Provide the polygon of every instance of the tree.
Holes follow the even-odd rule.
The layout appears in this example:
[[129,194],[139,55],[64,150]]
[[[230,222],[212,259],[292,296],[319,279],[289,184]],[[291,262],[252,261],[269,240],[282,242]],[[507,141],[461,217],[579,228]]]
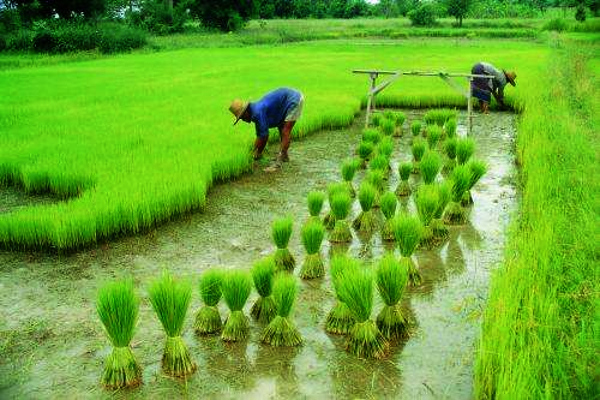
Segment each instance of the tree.
[[471,4],[471,0],[446,0],[445,3],[446,8],[449,15],[455,17],[459,27],[462,27],[463,18],[467,15],[469,8]]
[[[191,14],[199,18],[205,26],[215,28],[224,31],[234,31],[242,27],[244,23],[256,14],[256,5],[254,0],[192,0],[189,6]],[[277,16],[277,4],[274,10]]]

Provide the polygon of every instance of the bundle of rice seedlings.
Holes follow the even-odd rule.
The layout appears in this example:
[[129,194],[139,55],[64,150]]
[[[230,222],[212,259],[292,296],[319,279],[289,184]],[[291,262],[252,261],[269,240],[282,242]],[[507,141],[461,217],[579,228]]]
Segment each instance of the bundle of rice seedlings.
[[380,170],[370,170],[366,176],[366,181],[372,185],[377,191],[373,205],[373,208],[379,208],[379,203],[380,193],[384,192],[385,173]]
[[341,168],[341,174],[344,182],[346,183],[348,191],[351,197],[355,197],[356,195],[352,182],[354,178],[356,171],[358,167],[358,163],[353,159],[350,158],[343,161]]
[[396,128],[395,123],[392,119],[387,119],[386,117],[381,123],[379,127],[382,132],[385,136],[389,136],[393,135]]
[[308,208],[310,216],[310,220],[315,220],[320,221],[319,217],[322,210],[325,198],[325,194],[321,191],[310,191],[307,196],[307,200]]
[[420,163],[420,168],[421,174],[423,178],[424,183],[428,185],[432,183],[436,180],[438,174],[441,169],[442,163],[441,157],[439,155],[435,150],[427,150],[423,156]]
[[411,173],[413,170],[413,166],[411,162],[407,162],[399,165],[399,169],[400,181],[396,190],[396,195],[401,196],[409,196],[411,193],[411,189],[408,181]]
[[162,366],[163,372],[167,375],[177,377],[185,377],[192,374],[196,369],[196,365],[192,360],[187,347],[183,341],[181,334],[187,312],[191,301],[192,289],[190,284],[185,281],[177,281],[165,270],[160,278],[154,281],[149,288],[149,295],[151,304],[159,319],[167,335],[167,338],[162,359]]
[[370,124],[375,127],[377,127],[380,125],[384,118],[383,115],[377,113],[373,113],[371,116],[370,120]]
[[474,153],[475,149],[475,141],[471,138],[467,137],[458,140],[456,147],[456,155],[458,165],[465,165]]
[[415,197],[415,201],[418,214],[424,228],[422,232],[421,240],[420,244],[427,248],[431,248],[435,243],[431,223],[438,207],[439,197],[436,186],[430,185],[421,185],[418,190]]
[[404,113],[400,112],[396,112],[395,115],[395,124],[396,126],[395,135],[393,136],[400,137],[403,135],[403,125],[406,119],[406,117]]
[[340,296],[356,320],[356,322],[348,334],[347,347],[348,352],[360,358],[374,358],[379,359],[385,356],[388,346],[388,342],[380,331],[375,322],[371,319],[371,315],[373,306],[373,274],[370,269],[364,268],[358,268],[349,270],[340,276],[339,288]]
[[471,195],[471,190],[480,179],[484,176],[487,171],[487,165],[483,161],[477,160],[471,160],[466,164],[471,173],[469,183],[467,190],[463,196],[461,203],[465,207],[473,204],[473,199]]
[[427,128],[427,141],[430,149],[436,149],[437,146],[439,141],[442,136],[442,129],[440,126],[436,125],[428,125]]
[[444,212],[451,199],[452,185],[450,181],[445,181],[437,185],[438,199],[438,206],[434,215],[434,217],[430,225],[433,231],[433,236],[436,243],[440,243],[447,239],[449,235],[449,229],[444,225],[443,216]]
[[414,286],[415,286],[421,283],[421,276],[411,257],[421,240],[423,229],[421,222],[418,218],[405,214],[401,214],[394,219],[393,226],[395,231],[396,241],[400,251],[401,255],[400,261],[405,269],[408,271],[409,283]]
[[458,225],[463,224],[466,220],[466,210],[462,207],[461,202],[464,195],[469,186],[471,178],[471,173],[467,165],[459,165],[454,168],[451,176],[452,186],[452,197],[451,201],[448,205],[444,217],[444,221],[449,225]]
[[395,241],[395,235],[392,222],[396,212],[397,202],[396,196],[391,192],[387,190],[380,198],[380,207],[383,214],[386,220],[385,221],[382,230],[382,240],[384,241],[391,242]]
[[352,235],[346,219],[350,211],[351,203],[351,199],[348,193],[344,192],[338,192],[333,195],[330,206],[331,206],[332,213],[335,219],[335,225],[330,235],[329,240],[335,243],[344,243],[352,241]]
[[222,291],[225,302],[230,310],[230,313],[225,323],[221,337],[225,341],[239,341],[247,338],[249,330],[249,325],[248,318],[244,315],[243,310],[252,289],[252,280],[249,272],[237,270],[232,270],[227,272],[224,277],[222,283]]
[[362,169],[366,168],[367,164],[367,162],[370,158],[374,150],[374,146],[372,142],[364,141],[362,141],[359,146],[358,149],[358,154],[361,160],[361,164],[360,165]]
[[331,209],[331,205],[333,196],[338,193],[347,193],[347,185],[342,182],[335,182],[337,183],[332,183],[328,185],[328,199],[330,211],[325,215],[323,222],[326,229],[333,229],[335,225],[335,217]]
[[457,115],[456,110],[448,109],[435,109],[427,111],[424,116],[425,122],[429,125],[433,125],[433,124],[437,125],[441,127],[449,120],[453,118],[455,119]]
[[457,123],[456,118],[449,118],[444,125],[444,133],[447,138],[452,138],[456,137]]
[[350,311],[348,307],[340,297],[340,283],[342,276],[352,270],[361,268],[360,263],[356,260],[351,258],[346,255],[336,255],[331,259],[330,266],[331,278],[336,296],[336,303],[327,316],[325,325],[325,329],[328,333],[337,334],[347,334],[357,321]]
[[370,233],[375,229],[376,221],[372,209],[378,191],[368,182],[362,182],[360,186],[358,197],[362,212],[358,216],[353,222],[353,228],[362,233]]
[[411,131],[414,137],[416,137],[420,135],[422,127],[422,125],[421,121],[416,120],[412,122],[411,127]]
[[390,168],[389,163],[389,158],[387,157],[383,154],[379,154],[374,157],[371,160],[369,164],[369,168],[372,170],[377,170],[381,171],[384,175],[384,177],[388,173]]
[[385,136],[380,142],[377,147],[377,153],[385,156],[389,159],[391,156],[393,152],[394,146],[393,138]]
[[295,276],[284,274],[279,274],[275,280],[273,291],[273,296],[275,300],[277,314],[265,329],[262,336],[262,342],[269,345],[278,347],[281,346],[291,347],[301,345],[302,339],[300,333],[289,318],[291,313],[296,296],[298,287]]
[[217,305],[220,300],[222,295],[221,286],[223,272],[218,269],[207,269],[201,276],[199,284],[199,291],[204,305],[197,311],[194,324],[195,332],[200,335],[212,334],[219,333],[222,328],[222,321],[218,310]]
[[427,149],[427,145],[424,139],[420,138],[415,138],[412,143],[413,167],[413,173],[418,173],[420,168],[419,167],[420,162],[424,154]]
[[374,145],[378,144],[382,137],[381,133],[376,129],[371,129],[367,128],[369,129],[364,129],[362,135],[362,141],[365,142],[369,142],[373,144]]
[[289,241],[292,233],[293,225],[293,220],[291,216],[287,216],[287,217],[275,220],[272,225],[272,238],[277,248],[274,254],[274,259],[276,267],[279,269],[287,271],[293,271],[295,264],[295,260],[288,248]]
[[276,269],[275,263],[273,257],[266,257],[255,262],[252,268],[251,273],[253,282],[259,297],[252,306],[250,312],[252,317],[261,323],[269,323],[274,317],[276,313],[275,303],[272,295],[273,285],[273,281]]
[[115,389],[128,388],[138,386],[142,381],[141,368],[137,362],[130,346],[135,330],[139,309],[139,301],[134,292],[132,280],[128,279],[109,283],[99,289],[96,308],[98,315],[110,340],[113,347],[112,351],[106,359],[101,381],[106,388]]
[[456,165],[456,149],[458,141],[456,137],[452,137],[447,139],[444,143],[444,150],[447,157],[447,160],[443,168],[443,172],[448,173],[452,172],[452,171]]
[[385,304],[376,319],[377,326],[386,339],[397,339],[405,337],[407,332],[407,322],[403,315],[400,304],[404,292],[408,282],[408,270],[395,258],[393,254],[389,253],[379,263],[376,272],[376,283],[380,296]]
[[321,245],[324,237],[325,231],[323,225],[319,222],[309,222],[302,228],[301,235],[302,242],[305,248],[307,255],[303,263],[300,273],[300,277],[303,279],[312,279],[322,277],[325,273],[324,264],[320,252]]

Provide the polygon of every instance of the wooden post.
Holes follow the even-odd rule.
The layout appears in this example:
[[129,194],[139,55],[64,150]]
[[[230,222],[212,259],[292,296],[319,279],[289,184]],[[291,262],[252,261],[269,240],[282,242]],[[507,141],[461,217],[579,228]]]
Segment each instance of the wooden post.
[[469,83],[467,95],[468,107],[468,123],[467,136],[471,136],[472,132],[472,126],[473,122],[472,117],[472,98],[471,89],[472,77],[469,77],[468,80],[468,85]]
[[378,75],[378,73],[376,72],[372,72],[369,74],[371,82],[371,85],[367,102],[367,110],[366,115],[365,128],[368,128],[369,126],[370,119],[370,115],[375,106],[375,95],[372,91],[374,87],[375,88]]

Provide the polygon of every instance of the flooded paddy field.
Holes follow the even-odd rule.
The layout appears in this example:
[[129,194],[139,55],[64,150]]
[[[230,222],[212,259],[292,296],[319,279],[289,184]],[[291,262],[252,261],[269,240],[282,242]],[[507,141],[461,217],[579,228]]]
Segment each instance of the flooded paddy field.
[[[165,225],[144,235],[122,239],[68,256],[0,252],[0,398],[96,398],[100,397],[167,398],[187,395],[193,398],[424,398],[471,398],[473,393],[473,363],[481,316],[485,305],[491,273],[503,259],[505,232],[517,204],[517,172],[514,166],[515,115],[508,112],[474,117],[474,136],[477,143],[476,157],[487,162],[489,170],[473,191],[474,202],[466,225],[450,228],[450,238],[438,249],[417,251],[414,257],[423,276],[423,284],[407,291],[402,305],[412,321],[409,340],[392,345],[388,357],[379,361],[361,360],[345,352],[345,339],[324,332],[324,320],[335,301],[328,274],[322,279],[302,282],[293,317],[304,339],[304,346],[290,350],[260,345],[261,326],[253,321],[249,341],[227,345],[217,337],[196,337],[192,330],[193,314],[200,304],[196,289],[183,336],[199,368],[185,383],[162,375],[160,365],[165,335],[148,301],[147,286],[165,268],[196,283],[201,272],[211,266],[249,269],[255,260],[274,251],[270,236],[272,219],[291,213],[295,224],[290,248],[297,261],[296,274],[305,254],[300,241],[299,229],[307,218],[306,194],[313,189],[325,190],[328,183],[341,180],[340,161],[353,154],[359,139],[364,116],[348,129],[321,132],[292,144],[289,162],[280,172],[268,174],[259,169],[236,180],[212,188],[205,211]],[[142,387],[116,393],[106,392],[99,384],[103,363],[111,348],[94,309],[97,290],[107,280],[131,275],[142,300],[138,328],[131,346],[144,369]],[[347,252],[366,261],[377,261],[386,250],[377,232],[371,237],[355,237]],[[396,140],[389,188],[394,191],[398,182],[397,163],[410,159],[410,133]],[[0,212],[8,212],[32,200],[3,188],[0,192]],[[400,208],[415,212],[412,200],[400,200]],[[406,111],[408,122],[422,117],[422,111]],[[333,250],[325,239],[322,250],[326,261]],[[459,135],[465,135],[465,114],[459,116]],[[355,200],[350,218],[357,216],[361,208]],[[365,173],[361,170],[353,182],[357,188]],[[246,314],[257,296],[254,292],[245,308]],[[224,304],[219,304],[222,317],[228,313]],[[418,185],[418,176],[411,175],[411,185]],[[382,305],[377,299],[374,314]]]

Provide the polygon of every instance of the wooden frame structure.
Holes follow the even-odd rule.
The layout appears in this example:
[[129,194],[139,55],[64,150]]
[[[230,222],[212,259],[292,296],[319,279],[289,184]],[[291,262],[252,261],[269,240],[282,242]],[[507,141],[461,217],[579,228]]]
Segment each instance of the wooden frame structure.
[[[481,78],[492,79],[493,77],[489,75],[468,74],[460,73],[433,72],[425,71],[401,71],[379,70],[368,70],[359,69],[351,71],[356,74],[369,74],[370,86],[367,96],[367,106],[365,127],[369,126],[371,113],[376,112],[375,105],[375,96],[380,92],[403,76],[438,77],[441,79],[467,99],[468,121],[468,127],[467,134],[470,135],[472,130],[472,116],[473,118],[472,108],[471,83],[474,78]],[[469,84],[466,90],[457,82],[452,78],[466,78]],[[381,74],[391,77],[377,85],[377,80]]]

